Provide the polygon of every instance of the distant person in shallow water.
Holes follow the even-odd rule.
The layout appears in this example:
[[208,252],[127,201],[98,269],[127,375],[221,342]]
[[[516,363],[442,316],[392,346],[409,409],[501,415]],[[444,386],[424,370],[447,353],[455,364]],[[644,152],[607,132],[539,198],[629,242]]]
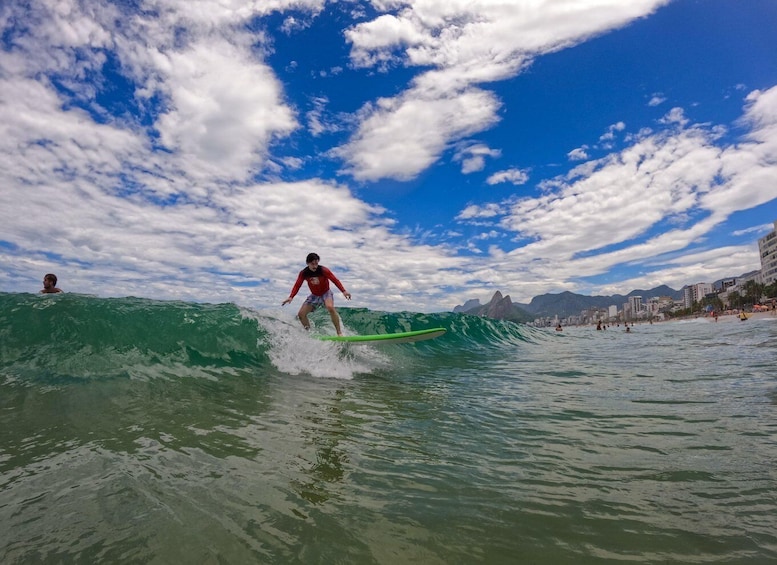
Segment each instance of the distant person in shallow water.
[[57,279],[56,275],[49,273],[44,276],[43,283],[43,288],[39,293],[60,293],[64,291],[56,287],[57,283]]
[[561,323],[558,323],[555,329],[557,330],[555,331],[563,331],[563,329],[561,325]]
[[307,267],[300,272],[288,298],[282,302],[282,306],[290,303],[299,290],[303,282],[307,282],[311,292],[299,309],[298,317],[304,328],[309,331],[310,326],[308,315],[321,305],[325,306],[335,327],[338,336],[342,335],[339,318],[334,305],[334,298],[328,282],[333,282],[342,293],[347,300],[351,300],[351,295],[333,273],[323,265],[319,265],[320,257],[315,253],[309,253],[306,259]]

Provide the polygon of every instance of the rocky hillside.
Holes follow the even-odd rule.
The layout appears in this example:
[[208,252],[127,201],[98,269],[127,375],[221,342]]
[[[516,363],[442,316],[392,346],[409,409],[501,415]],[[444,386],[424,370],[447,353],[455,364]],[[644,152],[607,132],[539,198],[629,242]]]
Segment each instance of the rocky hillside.
[[497,290],[488,304],[482,305],[477,299],[469,300],[462,306],[456,306],[453,311],[465,314],[517,322],[525,322],[532,321],[535,317],[511,302],[510,295],[504,296]]

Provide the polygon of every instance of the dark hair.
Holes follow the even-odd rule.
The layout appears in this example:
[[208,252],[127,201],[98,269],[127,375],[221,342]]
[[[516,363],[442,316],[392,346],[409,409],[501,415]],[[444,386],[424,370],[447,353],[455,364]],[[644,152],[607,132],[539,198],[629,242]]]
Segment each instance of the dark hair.
[[309,263],[316,260],[320,260],[320,258],[318,254],[314,253],[309,253],[306,258],[306,263]]
[[55,287],[57,283],[57,279],[56,275],[49,273],[44,276],[44,280],[50,280],[53,284]]

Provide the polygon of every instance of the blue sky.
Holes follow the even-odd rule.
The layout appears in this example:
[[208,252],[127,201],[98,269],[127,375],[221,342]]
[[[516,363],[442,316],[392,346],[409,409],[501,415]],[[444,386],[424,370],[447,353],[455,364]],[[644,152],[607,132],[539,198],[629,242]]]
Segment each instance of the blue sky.
[[338,1],[143,0],[115,2],[40,0],[0,6],[0,264],[0,291],[37,292],[44,273],[55,271],[64,290],[104,296],[128,295],[276,307],[287,295],[308,251],[317,251],[354,296],[351,305],[383,310],[442,311],[475,297],[486,301],[497,289],[521,303],[546,292],[611,294],[666,284],[675,288],[760,269],[756,240],[772,229],[777,216],[777,6],[773,0],[422,0]]

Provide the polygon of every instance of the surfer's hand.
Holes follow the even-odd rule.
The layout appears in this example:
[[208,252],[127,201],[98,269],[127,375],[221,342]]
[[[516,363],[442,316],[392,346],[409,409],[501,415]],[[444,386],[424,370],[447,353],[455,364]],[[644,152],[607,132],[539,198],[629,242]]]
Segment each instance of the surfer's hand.
[[282,306],[284,306],[292,301],[292,298],[290,297],[288,298],[282,302]]
[[351,300],[351,294],[348,292],[344,292],[343,294],[344,296],[347,300]]

